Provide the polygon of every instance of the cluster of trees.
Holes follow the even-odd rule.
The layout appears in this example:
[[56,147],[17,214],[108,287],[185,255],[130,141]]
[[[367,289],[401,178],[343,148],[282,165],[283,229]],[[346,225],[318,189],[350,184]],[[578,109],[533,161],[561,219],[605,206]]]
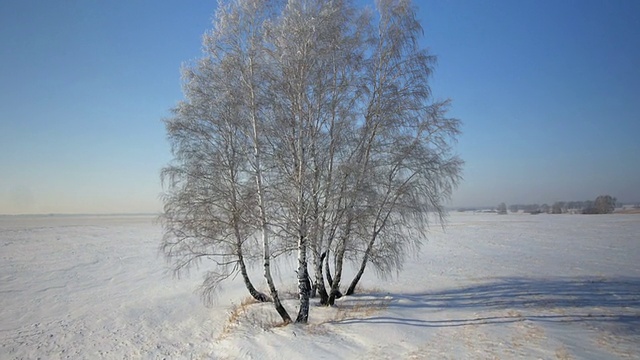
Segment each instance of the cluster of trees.
[[501,215],[506,215],[507,213],[507,207],[505,203],[503,202],[504,203],[500,203],[496,209],[497,213]]
[[602,195],[597,197],[593,203],[587,204],[583,211],[584,214],[608,214],[613,212],[616,206],[617,199],[608,195]]
[[[174,160],[162,170],[164,211],[161,217],[164,231],[161,250],[178,276],[206,259],[214,264],[202,283],[203,300],[209,301],[221,282],[240,273],[250,294],[258,301],[271,301],[285,323],[294,322],[281,300],[271,273],[271,261],[278,256],[295,253],[299,307],[295,322],[308,322],[309,300],[316,292],[322,305],[332,305],[342,293],[344,263],[353,262],[358,270],[346,289],[346,294],[353,293],[368,264],[382,274],[401,267],[405,254],[419,246],[427,231],[431,212],[440,221],[444,213],[443,204],[459,181],[462,162],[451,150],[459,132],[459,121],[445,116],[450,102],[433,100],[428,82],[436,58],[417,45],[422,30],[410,0],[379,0],[375,11],[358,7],[350,0],[295,0],[283,1],[237,0],[218,3],[213,29],[204,35],[204,57],[182,69],[184,98],[165,122]],[[260,292],[248,275],[247,265],[261,263],[268,292]]]
[[[547,204],[528,204],[522,205],[518,204],[509,206],[509,211],[514,212],[522,211],[526,213],[536,214],[543,213],[556,214],[571,213],[594,214],[608,214],[613,212],[616,206],[617,199],[609,195],[600,195],[593,201],[589,200],[585,201],[560,201],[556,202],[550,206]],[[502,202],[497,209],[499,213],[502,208],[506,206]]]

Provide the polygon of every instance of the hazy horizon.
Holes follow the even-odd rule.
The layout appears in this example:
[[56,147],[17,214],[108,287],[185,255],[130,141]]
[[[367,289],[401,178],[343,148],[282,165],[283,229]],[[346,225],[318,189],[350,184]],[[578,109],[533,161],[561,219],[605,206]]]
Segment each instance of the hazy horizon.
[[[117,217],[121,216],[125,217],[136,216],[160,216],[163,214],[162,209],[154,212],[71,212],[54,212],[48,213],[44,212],[40,213],[0,213],[0,217],[95,217]],[[495,210],[501,202],[497,202],[494,204],[472,205],[461,205],[455,206],[449,205],[445,206],[446,210],[451,211],[464,210],[468,211],[473,210]],[[511,205],[544,205],[553,206],[554,202],[539,202],[517,203],[505,203],[508,207]],[[622,202],[618,201],[617,205],[631,206],[640,204],[640,202]],[[585,201],[589,200],[593,201],[595,199],[585,199],[583,200],[574,200],[577,201]],[[573,200],[557,200],[560,201],[575,201]]]
[[[462,132],[455,149],[464,161],[463,181],[446,207],[485,207],[500,204],[522,204],[593,200],[606,193],[625,203],[640,203],[640,100],[640,21],[640,2],[630,0],[540,1],[498,1],[476,2],[453,0],[449,1],[414,1],[425,35],[420,42],[439,58],[431,83],[434,99],[452,98],[450,116],[463,120]],[[0,56],[0,187],[0,214],[155,214],[162,210],[159,170],[172,159],[161,119],[169,115],[169,109],[182,99],[179,66],[201,56],[201,35],[210,28],[217,1],[203,2],[173,0],[159,3],[146,0],[131,2],[27,2],[11,0],[0,3],[0,37],[6,49]]]

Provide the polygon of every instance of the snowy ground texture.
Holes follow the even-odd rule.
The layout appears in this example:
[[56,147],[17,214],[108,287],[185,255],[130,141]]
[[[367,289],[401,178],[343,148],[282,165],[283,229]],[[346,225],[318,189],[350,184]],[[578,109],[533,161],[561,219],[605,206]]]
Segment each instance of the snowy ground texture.
[[[157,252],[161,230],[152,217],[0,217],[0,359],[106,358],[111,359],[304,359],[349,359],[615,359],[640,358],[640,215],[509,215],[452,213],[446,231],[436,227],[419,255],[408,260],[403,271],[391,279],[377,280],[372,272],[365,273],[360,295],[342,298],[333,309],[312,306],[309,325],[278,326],[277,315],[270,305],[246,304],[246,293],[239,279],[226,284],[213,307],[205,308],[193,291],[202,280],[198,274],[179,280],[171,278]],[[290,296],[295,283],[292,263],[280,262],[278,276],[283,295]],[[253,281],[264,289],[258,269],[254,269]],[[295,314],[295,300],[286,301],[289,312]]]

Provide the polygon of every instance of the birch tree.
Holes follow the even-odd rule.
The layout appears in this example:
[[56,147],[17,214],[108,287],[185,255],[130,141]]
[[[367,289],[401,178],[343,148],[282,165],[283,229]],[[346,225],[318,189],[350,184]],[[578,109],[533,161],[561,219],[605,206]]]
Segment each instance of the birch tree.
[[356,84],[354,80],[363,52],[361,33],[363,25],[362,17],[350,3],[343,1],[303,0],[288,2],[281,15],[268,30],[271,47],[270,56],[275,72],[272,84],[273,103],[277,110],[270,141],[274,144],[272,161],[280,179],[278,189],[281,202],[283,235],[296,240],[298,291],[300,303],[297,322],[307,322],[309,307],[310,281],[308,266],[309,251],[313,256],[316,284],[322,297],[327,298],[323,280],[321,255],[327,237],[326,226],[332,210],[332,185],[333,167],[340,148],[345,146],[345,132],[350,129],[346,124],[355,121],[355,114],[350,110],[355,104]]
[[[250,140],[248,147],[251,151],[250,164],[253,178],[255,182],[255,193],[257,201],[257,217],[263,249],[263,273],[277,312],[286,324],[293,321],[281,301],[271,273],[271,261],[270,240],[271,230],[269,209],[269,188],[263,165],[265,144],[267,140],[264,130],[273,119],[272,110],[269,105],[272,98],[266,90],[264,84],[269,77],[268,66],[265,62],[265,53],[264,32],[266,23],[271,17],[269,2],[254,0],[240,0],[227,5],[219,4],[217,28],[205,37],[206,50],[213,54],[220,54],[232,60],[226,71],[227,80],[222,80],[239,91],[234,95],[241,106],[237,115],[242,122],[248,126],[247,132]],[[235,79],[236,83],[230,83],[229,79]]]
[[255,288],[248,275],[246,259],[252,262],[255,246],[250,246],[249,258],[245,251],[254,230],[252,226],[255,190],[246,179],[247,138],[242,135],[235,115],[237,108],[229,94],[217,87],[221,76],[220,69],[212,68],[211,63],[205,59],[192,68],[187,68],[183,70],[185,96],[190,100],[181,102],[173,110],[173,116],[165,121],[175,163],[164,168],[162,172],[163,182],[167,189],[163,198],[165,206],[161,218],[165,231],[161,247],[163,253],[172,266],[175,274],[179,275],[193,267],[200,265],[203,259],[212,260],[216,265],[215,269],[207,272],[201,290],[206,303],[210,303],[220,282],[232,276],[239,271],[250,294],[258,301],[269,301],[268,297]]
[[[189,232],[187,244],[204,242],[203,247],[195,249],[194,259],[212,257],[204,248],[220,249],[219,235],[229,233],[236,239],[234,249],[255,249],[247,244],[258,238],[262,248],[261,259],[269,294],[284,323],[292,320],[279,297],[270,269],[275,254],[295,254],[299,308],[295,322],[308,322],[312,281],[323,305],[332,305],[341,294],[344,263],[352,262],[359,270],[346,291],[353,294],[369,263],[383,276],[401,268],[408,250],[418,248],[427,233],[430,212],[440,221],[445,217],[442,205],[459,181],[462,162],[451,150],[459,131],[459,121],[445,116],[450,102],[433,100],[428,82],[436,59],[418,44],[422,31],[410,0],[379,0],[374,10],[355,6],[352,0],[293,0],[283,1],[231,0],[219,3],[213,29],[204,36],[204,59],[184,72],[187,85],[184,101],[177,107],[175,120],[168,121],[168,133],[174,144],[174,164],[165,170],[171,180],[165,200],[165,239],[174,239],[184,232],[182,223],[169,220],[194,217],[207,226],[220,223],[214,230]],[[230,275],[227,265],[239,263],[237,254],[216,263],[224,276],[213,277],[213,284]],[[208,223],[213,214],[228,220]],[[170,259],[173,244],[162,248]],[[186,132],[194,122],[200,126]]]
[[[240,205],[253,215],[252,231],[242,238],[248,238],[260,233],[264,274],[273,304],[285,323],[291,322],[291,318],[281,302],[271,274],[270,229],[267,210],[268,192],[265,182],[262,156],[263,148],[263,125],[269,112],[265,106],[264,89],[260,84],[264,73],[262,36],[264,24],[270,9],[265,2],[248,0],[227,3],[219,3],[213,29],[205,35],[203,43],[206,56],[196,65],[185,69],[185,101],[180,104],[175,112],[176,116],[168,121],[167,127],[170,139],[176,139],[173,154],[178,165],[164,169],[167,174],[177,173],[174,169],[193,167],[205,170],[209,177],[198,172],[188,178],[199,182],[200,186],[195,190],[189,186],[180,186],[179,182],[170,182],[168,195],[165,199],[165,240],[162,246],[166,256],[171,259],[175,257],[174,245],[168,240],[183,232],[176,222],[171,220],[177,217],[171,206],[173,198],[186,198],[181,204],[186,213],[203,218],[201,222],[205,224],[211,223],[211,212],[208,207],[227,209],[229,204],[239,199],[248,200]],[[193,243],[203,242],[208,238],[199,231],[188,235],[188,241],[180,242],[193,259],[212,258],[219,244],[215,241],[209,241],[201,247],[193,247]],[[234,174],[234,179],[241,183],[230,181],[232,185],[246,190],[247,195],[240,199],[235,191],[219,191],[220,176],[227,173]],[[232,272],[217,270],[208,274],[204,284],[209,294],[220,281],[229,277]],[[189,122],[203,124],[198,130],[180,133],[180,124]],[[190,195],[199,191],[207,206],[199,207]],[[230,147],[243,156],[228,157],[216,156]],[[217,269],[225,269],[230,262],[216,261]],[[267,297],[263,294],[256,298],[263,300]],[[215,237],[222,232],[211,231]],[[196,78],[198,86],[191,86]],[[221,130],[232,129],[221,135]],[[187,112],[192,109],[200,110]]]

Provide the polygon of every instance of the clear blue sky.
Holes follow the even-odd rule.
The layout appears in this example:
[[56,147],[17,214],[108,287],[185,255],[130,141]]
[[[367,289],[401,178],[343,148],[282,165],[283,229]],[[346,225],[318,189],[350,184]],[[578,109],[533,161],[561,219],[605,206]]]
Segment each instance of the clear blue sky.
[[[453,98],[451,114],[465,122],[457,150],[466,163],[463,182],[449,206],[468,206],[592,199],[605,192],[625,201],[640,201],[640,0],[511,1],[432,0],[416,2],[425,32],[424,45],[440,58],[431,86],[437,98]],[[66,1],[4,0],[0,6],[0,214],[33,213],[103,213],[156,212],[161,210],[159,170],[171,159],[162,119],[181,97],[179,68],[181,63],[201,56],[200,40],[215,10],[215,1],[178,0],[164,1],[115,1],[81,0]]]

